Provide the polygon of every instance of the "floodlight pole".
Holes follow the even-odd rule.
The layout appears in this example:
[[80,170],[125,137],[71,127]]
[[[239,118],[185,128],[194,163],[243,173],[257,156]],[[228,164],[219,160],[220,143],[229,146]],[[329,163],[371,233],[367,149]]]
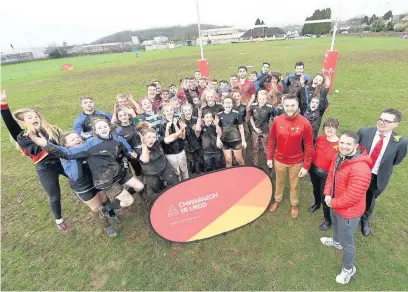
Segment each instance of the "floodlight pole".
[[204,59],[203,48],[202,38],[201,34],[200,23],[199,4],[199,0],[196,0],[196,9],[197,13],[198,27],[199,38],[200,46],[201,55],[201,59]]

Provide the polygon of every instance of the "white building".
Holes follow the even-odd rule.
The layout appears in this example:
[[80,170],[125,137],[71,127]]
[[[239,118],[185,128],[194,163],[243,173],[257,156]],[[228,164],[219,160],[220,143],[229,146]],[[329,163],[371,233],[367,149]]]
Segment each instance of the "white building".
[[168,38],[164,36],[157,36],[156,38],[155,36],[153,40],[155,44],[161,44],[166,43],[168,42]]
[[146,46],[150,46],[154,44],[154,40],[146,40],[142,42],[142,45]]
[[11,49],[11,48],[2,52],[1,53],[1,63],[6,64],[6,63],[31,60],[45,58],[47,57],[47,54],[45,54],[46,48],[44,47],[38,47],[34,48],[17,48]]
[[[234,41],[239,41],[240,37],[243,35],[244,31],[240,31],[238,28],[230,27],[228,28],[219,28],[215,29],[201,30],[201,33],[203,44],[207,44],[207,43],[211,42],[211,44],[215,44],[230,43]],[[196,41],[197,44],[199,44],[200,39],[198,38]]]
[[138,36],[132,36],[131,39],[132,39],[132,43],[133,45],[137,45],[140,44],[140,41]]

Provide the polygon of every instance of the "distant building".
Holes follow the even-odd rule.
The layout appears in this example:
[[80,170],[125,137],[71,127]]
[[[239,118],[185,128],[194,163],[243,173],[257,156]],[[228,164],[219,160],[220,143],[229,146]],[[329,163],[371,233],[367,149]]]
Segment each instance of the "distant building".
[[168,42],[168,38],[164,36],[157,36],[156,38],[155,36],[153,40],[154,44],[163,44]]
[[139,45],[140,43],[139,37],[137,36],[132,36],[131,38],[133,46],[134,45]]
[[125,47],[125,43],[107,43],[103,44],[83,45],[73,47],[72,49],[68,50],[68,54],[91,54],[102,53],[119,52],[123,52]]
[[249,40],[266,39],[264,40],[273,39],[284,39],[285,37],[285,32],[281,29],[277,27],[268,27],[265,25],[258,25],[244,33],[241,37],[244,40]]
[[16,62],[20,62],[38,59],[46,58],[47,54],[45,53],[46,49],[45,47],[39,47],[35,48],[16,48],[12,50],[11,49],[3,52],[1,52],[1,63],[4,64]]
[[146,40],[142,42],[142,45],[146,46],[150,46],[154,44],[154,40]]
[[[203,45],[208,44],[216,44],[231,43],[235,41],[239,41],[241,36],[244,32],[240,30],[237,28],[231,27],[227,27],[229,28],[221,28],[213,29],[201,30],[201,34],[203,43]],[[199,44],[200,40],[201,39],[197,38],[196,43]]]

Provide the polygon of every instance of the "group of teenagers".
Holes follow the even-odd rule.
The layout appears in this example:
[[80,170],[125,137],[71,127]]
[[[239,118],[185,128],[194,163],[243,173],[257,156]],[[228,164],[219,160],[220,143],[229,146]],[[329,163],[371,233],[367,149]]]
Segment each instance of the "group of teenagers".
[[[250,150],[253,157],[251,164],[258,165],[260,148],[264,151],[268,167],[274,170],[276,178],[274,200],[268,209],[274,213],[282,200],[286,179],[289,175],[290,189],[291,217],[295,219],[299,213],[299,183],[301,178],[309,174],[313,186],[314,204],[307,209],[313,213],[322,206],[324,222],[319,226],[320,230],[327,230],[333,225],[334,237],[321,237],[322,244],[343,250],[343,268],[336,281],[345,285],[355,273],[354,258],[355,254],[354,233],[359,223],[365,237],[371,234],[369,222],[377,198],[387,186],[394,166],[400,163],[406,156],[408,141],[393,131],[400,124],[402,113],[394,109],[384,110],[373,128],[362,128],[358,132],[348,131],[338,135],[339,121],[333,117],[321,120],[327,107],[330,79],[319,73],[312,78],[304,72],[304,62],[295,63],[295,73],[288,73],[284,76],[278,72],[271,72],[269,62],[263,62],[261,72],[249,72],[246,66],[239,66],[237,75],[231,75],[229,80],[208,79],[196,71],[193,77],[181,78],[179,86],[173,84],[163,89],[158,79],[148,83],[146,96],[135,100],[129,92],[118,94],[111,114],[96,109],[92,96],[80,96],[80,102],[83,112],[74,120],[73,131],[63,133],[59,128],[48,123],[36,109],[22,108],[11,114],[4,89],[1,98],[1,116],[13,139],[24,153],[32,159],[40,182],[48,194],[58,229],[66,233],[70,228],[63,219],[61,209],[59,175],[67,176],[71,190],[92,210],[96,220],[105,228],[108,236],[114,237],[119,234],[110,220],[118,220],[116,209],[132,206],[135,192],[150,205],[164,189],[188,178],[226,167],[248,163]],[[322,121],[324,134],[319,136]]]

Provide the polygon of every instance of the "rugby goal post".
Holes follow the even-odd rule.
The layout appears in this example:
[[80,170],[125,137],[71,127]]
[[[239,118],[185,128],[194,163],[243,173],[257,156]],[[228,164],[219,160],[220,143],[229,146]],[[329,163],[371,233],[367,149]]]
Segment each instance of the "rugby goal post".
[[200,47],[201,57],[202,58],[197,61],[197,66],[201,74],[201,76],[206,77],[209,79],[210,77],[208,60],[206,59],[204,59],[203,47],[202,36],[200,27],[200,23],[199,4],[199,0],[196,0],[196,1],[197,20],[199,39]]
[[324,61],[322,67],[322,72],[324,76],[329,76],[330,80],[329,92],[331,92],[334,82],[337,67],[337,63],[339,54],[339,50],[334,50],[334,45],[337,31],[340,20],[339,18],[335,19],[331,19],[311,20],[305,21],[304,24],[323,23],[328,23],[328,22],[332,23],[334,22],[332,39],[331,44],[330,50],[327,50],[324,56]]

